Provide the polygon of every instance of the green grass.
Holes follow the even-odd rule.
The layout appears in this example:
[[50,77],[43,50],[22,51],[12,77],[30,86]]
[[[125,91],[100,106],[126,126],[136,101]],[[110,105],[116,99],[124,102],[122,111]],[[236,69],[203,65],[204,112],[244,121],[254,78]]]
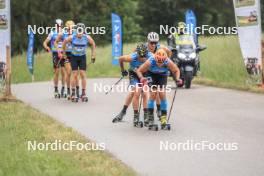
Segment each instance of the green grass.
[[201,38],[200,43],[206,45],[207,49],[201,53],[201,74],[195,79],[196,83],[229,88],[233,88],[243,90],[249,90],[255,92],[259,92],[264,93],[263,89],[258,88],[257,84],[261,77],[250,77],[247,72],[244,65],[244,60],[242,59],[242,55],[240,49],[238,39],[236,36],[214,36],[216,37],[205,38]]
[[[205,51],[201,52],[201,75],[194,80],[198,83],[229,88],[238,88],[242,90],[258,89],[254,82],[250,83],[252,79],[248,75],[245,68],[241,53],[237,36],[213,36],[209,37],[201,37],[199,40],[200,44],[204,44],[208,47]],[[87,72],[88,78],[95,77],[120,77],[120,70],[118,66],[113,66],[111,63],[111,44],[104,47],[97,47],[97,59],[95,65],[90,65]],[[40,53],[35,56],[35,81],[46,81],[52,79],[52,73],[51,56],[47,53]],[[14,83],[31,82],[31,77],[26,67],[25,54],[14,57],[12,63],[12,82]],[[137,44],[124,44],[124,54],[129,54]]]
[[[96,63],[93,65],[89,65],[88,69],[87,70],[87,74],[88,78],[91,77],[116,77],[120,76],[120,68],[117,66],[113,66],[111,63],[111,53],[112,49],[110,45],[108,45],[104,47],[97,47],[96,52],[97,54],[96,59]],[[51,54],[49,53],[39,53],[35,55],[35,69],[34,73],[35,77],[35,81],[44,81],[51,80],[52,78],[53,73],[52,62]],[[22,54],[22,55],[15,56],[12,60],[12,83],[16,83],[31,82],[31,76],[28,71],[26,64],[26,54]],[[128,54],[135,48],[135,44],[125,44],[124,47],[124,53]],[[90,60],[90,49],[88,49],[88,54],[87,61],[89,64]]]
[[79,176],[85,176],[89,175],[93,176],[114,175],[112,176],[123,175],[135,175],[135,172],[130,169],[119,161],[113,158],[110,154],[100,151],[79,151],[75,150],[71,151],[29,151],[27,148],[27,141],[34,141],[46,143],[47,142],[54,142],[54,140],[61,140],[64,142],[72,140],[87,144],[88,141],[70,128],[67,128],[49,117],[20,102],[16,102],[14,103],[0,103],[0,159],[0,176],[10,176],[14,175],[25,176],[42,176],[40,175],[51,176],[57,175],[66,176],[70,175]]

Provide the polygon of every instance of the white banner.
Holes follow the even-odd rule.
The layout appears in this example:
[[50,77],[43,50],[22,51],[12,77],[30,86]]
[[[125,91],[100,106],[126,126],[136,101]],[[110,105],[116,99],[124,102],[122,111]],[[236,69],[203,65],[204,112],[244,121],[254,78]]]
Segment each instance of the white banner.
[[10,11],[10,0],[0,0],[0,62],[6,62],[6,47],[8,44],[11,48],[10,44],[11,42],[11,30]]
[[246,67],[249,74],[261,74],[261,21],[260,4],[260,0],[233,0],[235,11],[236,22],[238,29],[238,33],[240,46]]

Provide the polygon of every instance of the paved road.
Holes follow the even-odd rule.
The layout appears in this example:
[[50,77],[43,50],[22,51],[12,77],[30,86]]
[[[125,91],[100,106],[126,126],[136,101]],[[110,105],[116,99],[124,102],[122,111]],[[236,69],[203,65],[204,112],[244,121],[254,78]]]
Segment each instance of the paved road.
[[[111,121],[114,115],[118,113],[125,97],[126,93],[112,93],[108,95],[93,91],[96,82],[105,85],[112,85],[117,79],[94,79],[88,81],[88,89],[89,103],[73,103],[66,100],[60,100],[52,98],[52,83],[48,82],[29,84],[21,84],[13,86],[13,93],[20,99],[34,107],[73,128],[88,138],[98,142],[104,142],[107,149],[118,158],[137,171],[140,175],[161,176],[169,175],[190,176],[188,175],[204,176],[208,175],[213,176],[257,176],[264,175],[264,96],[262,95],[224,89],[214,88],[195,85],[191,90],[186,90],[182,89],[178,91],[176,105],[173,111],[171,131],[148,131],[146,128],[140,129],[132,127],[132,111],[130,108],[125,122],[117,124],[112,124]],[[202,142],[204,144],[214,143],[225,147],[225,151],[214,150],[210,151],[206,145],[203,150],[186,150],[186,146],[190,148],[196,144],[198,148]],[[169,144],[169,150],[164,149],[160,150],[160,142]],[[173,91],[168,96],[169,102],[172,99]],[[212,150],[215,145],[211,144]]]

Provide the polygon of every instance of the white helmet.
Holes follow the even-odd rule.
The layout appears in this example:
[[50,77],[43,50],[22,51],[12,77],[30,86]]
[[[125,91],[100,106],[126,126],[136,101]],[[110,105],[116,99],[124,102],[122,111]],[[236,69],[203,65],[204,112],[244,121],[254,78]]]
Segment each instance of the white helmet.
[[56,25],[61,26],[63,25],[63,21],[60,19],[56,19],[55,22]]
[[148,41],[151,42],[159,42],[159,35],[155,32],[150,32],[147,37]]

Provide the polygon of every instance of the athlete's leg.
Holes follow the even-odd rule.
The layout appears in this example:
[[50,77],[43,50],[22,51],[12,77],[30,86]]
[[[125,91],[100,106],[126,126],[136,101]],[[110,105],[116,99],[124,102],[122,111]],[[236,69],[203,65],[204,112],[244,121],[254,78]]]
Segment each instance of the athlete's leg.
[[58,92],[58,88],[59,76],[59,69],[58,68],[54,68],[54,75],[53,80],[54,84],[55,92]]
[[142,88],[138,87],[137,85],[134,90],[133,102],[133,106],[134,112],[137,111],[138,113],[139,107],[139,101],[141,94]]
[[59,76],[59,72],[58,61],[59,61],[57,52],[53,52],[52,55],[53,63],[54,77],[53,75],[54,89],[55,89],[54,92],[55,97],[59,96],[58,89]]
[[[87,68],[86,63],[86,55],[82,56],[80,56],[80,60],[79,65],[80,76],[82,88],[82,92],[81,96],[86,98],[86,66]],[[78,79],[77,77],[76,81]]]
[[[86,71],[84,70],[80,70],[80,74],[82,89],[82,95],[85,95],[86,85]],[[78,78],[79,77],[75,78],[78,79]]]
[[61,96],[64,97],[65,96],[65,92],[63,91],[65,91],[65,87],[66,73],[64,65],[60,67],[61,79],[62,88],[61,89]]
[[76,96],[76,80],[78,76],[78,57],[76,56],[72,56],[71,60],[70,60],[72,72],[71,88],[72,89],[71,96],[73,98],[77,97]]
[[144,120],[145,126],[152,125],[154,124],[154,106],[157,93],[156,91],[152,91],[151,90],[150,95],[148,102],[148,118]]
[[123,107],[122,112],[126,114],[126,111],[128,107],[131,103],[133,99],[134,93],[132,90],[131,93],[130,91],[125,100],[125,103]]

